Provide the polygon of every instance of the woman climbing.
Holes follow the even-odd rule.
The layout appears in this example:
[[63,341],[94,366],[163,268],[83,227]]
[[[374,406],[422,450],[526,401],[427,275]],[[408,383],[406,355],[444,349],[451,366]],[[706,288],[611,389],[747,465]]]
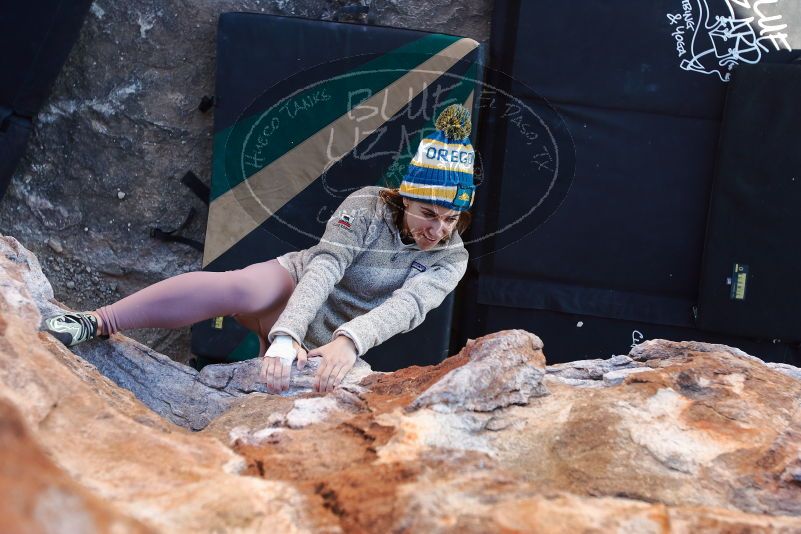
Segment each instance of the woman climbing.
[[238,270],[222,272],[201,271],[186,273],[158,282],[116,302],[93,311],[62,314],[46,319],[43,328],[68,346],[123,330],[142,328],[178,328],[217,316],[231,315],[259,337],[262,359],[261,378],[273,392],[288,390],[291,365],[296,357],[301,370],[309,357],[322,357],[313,385],[316,391],[329,391],[339,384],[355,363],[356,358],[396,334],[414,329],[456,286],[466,270],[468,254],[459,235],[468,227],[475,189],[473,181],[474,152],[468,137],[471,127],[469,111],[461,105],[448,106],[437,118],[435,132],[422,140],[399,189],[368,186],[349,194],[329,220],[319,244]]

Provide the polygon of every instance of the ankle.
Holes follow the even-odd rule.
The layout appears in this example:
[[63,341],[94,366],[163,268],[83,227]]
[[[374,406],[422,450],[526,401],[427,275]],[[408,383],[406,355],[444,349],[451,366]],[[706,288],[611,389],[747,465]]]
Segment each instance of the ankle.
[[97,335],[107,335],[105,331],[105,326],[103,321],[100,315],[96,312],[92,311],[93,312],[87,312],[91,315],[96,318],[97,322]]

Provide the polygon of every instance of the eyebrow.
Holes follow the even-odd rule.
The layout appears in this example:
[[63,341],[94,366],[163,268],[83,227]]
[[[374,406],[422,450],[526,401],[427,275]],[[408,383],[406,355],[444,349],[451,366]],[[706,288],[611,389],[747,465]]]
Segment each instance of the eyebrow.
[[[434,211],[427,208],[422,208],[422,211],[427,215],[438,215]],[[455,218],[458,216],[456,215],[450,215],[446,217],[449,218]]]

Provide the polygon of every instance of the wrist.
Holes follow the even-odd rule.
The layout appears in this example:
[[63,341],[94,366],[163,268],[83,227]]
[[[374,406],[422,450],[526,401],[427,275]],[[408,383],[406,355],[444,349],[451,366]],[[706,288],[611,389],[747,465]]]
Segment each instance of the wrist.
[[348,336],[342,333],[340,333],[336,336],[335,340],[348,346],[355,352],[357,352],[356,346],[354,341]]
[[264,355],[266,357],[275,357],[290,363],[294,360],[297,352],[294,341],[290,335],[277,334]]

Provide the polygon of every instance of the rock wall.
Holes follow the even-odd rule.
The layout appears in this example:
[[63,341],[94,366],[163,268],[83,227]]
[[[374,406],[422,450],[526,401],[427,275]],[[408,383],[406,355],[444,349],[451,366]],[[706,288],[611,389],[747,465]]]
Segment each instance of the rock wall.
[[[212,114],[196,110],[201,97],[214,94],[216,20],[220,13],[234,11],[264,13],[330,20],[343,5],[369,5],[369,13],[349,21],[459,34],[479,40],[488,40],[492,0],[427,2],[420,0],[345,1],[341,0],[211,0],[145,0],[131,3],[96,0],[50,97],[37,118],[28,149],[0,206],[0,233],[13,235],[37,254],[59,300],[76,309],[92,309],[114,301],[162,278],[201,268],[201,254],[184,245],[160,243],[148,237],[151,227],[176,228],[193,206],[200,214],[183,235],[203,241],[207,209],[179,181],[190,168],[207,184],[210,177],[212,138]],[[177,330],[144,330],[132,333],[133,337],[183,363],[189,358],[189,329]]]
[[801,382],[798,368],[770,364],[730,347],[693,342],[647,341],[625,356],[547,366],[543,344],[536,335],[520,330],[501,331],[469,342],[458,354],[433,367],[412,367],[392,373],[372,373],[362,362],[343,385],[330,394],[312,393],[308,374],[293,375],[291,391],[281,396],[262,393],[255,381],[255,367],[240,364],[215,367],[206,377],[174,378],[189,369],[122,336],[84,344],[88,362],[36,329],[42,315],[60,307],[34,256],[12,238],[0,238],[0,444],[0,530],[46,532],[56,524],[78,525],[71,531],[158,532],[515,532],[560,533],[593,531],[626,533],[801,532]]

